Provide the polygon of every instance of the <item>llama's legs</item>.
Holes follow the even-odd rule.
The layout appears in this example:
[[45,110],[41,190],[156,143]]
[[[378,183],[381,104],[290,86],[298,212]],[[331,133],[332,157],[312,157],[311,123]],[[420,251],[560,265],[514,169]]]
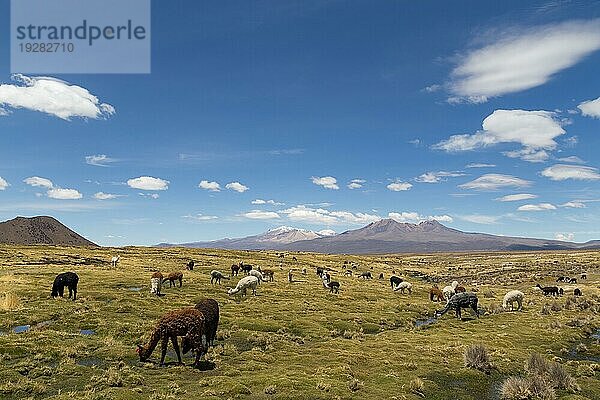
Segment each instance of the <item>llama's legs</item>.
[[180,349],[178,343],[177,338],[174,334],[172,337],[171,335],[171,341],[172,343],[178,359],[179,364],[183,364],[181,357]]
[[73,290],[71,286],[68,286],[69,294],[68,298],[71,299],[73,295]]
[[179,286],[181,289],[182,285],[182,278],[180,278],[179,281]]
[[73,301],[77,300],[76,299],[77,293],[77,288],[76,285],[73,289]]
[[59,295],[60,297],[64,297],[64,286],[60,286],[58,290]]
[[165,365],[164,361],[166,356],[167,349],[169,337],[166,335],[164,335],[161,341],[161,356],[160,365],[163,366]]

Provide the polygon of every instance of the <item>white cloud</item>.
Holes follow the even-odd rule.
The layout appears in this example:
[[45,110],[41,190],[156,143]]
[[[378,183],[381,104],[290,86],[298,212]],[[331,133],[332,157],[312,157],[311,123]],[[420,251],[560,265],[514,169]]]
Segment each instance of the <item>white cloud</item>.
[[338,190],[340,188],[337,184],[337,179],[333,177],[329,176],[324,176],[326,177],[312,177],[311,179],[314,184],[321,186],[328,189]]
[[316,209],[316,208],[307,207],[303,205],[292,207],[285,210],[281,211],[281,213],[286,214],[289,219],[293,221],[299,221],[317,224],[334,224],[339,222],[338,218],[334,216],[330,215],[330,211],[320,208]]
[[576,156],[570,156],[568,157],[559,158],[558,160],[562,162],[572,163],[579,164],[584,164],[587,162]]
[[556,208],[557,207],[552,204],[548,203],[542,203],[538,204],[528,204],[518,207],[518,211],[538,211],[555,210]]
[[566,203],[560,205],[560,207],[571,208],[586,208],[586,204],[580,201],[570,201]]
[[459,216],[459,218],[468,222],[479,224],[489,225],[498,223],[498,220],[502,217],[496,216],[474,214],[472,215],[465,215]]
[[26,178],[23,182],[31,186],[38,187],[43,187],[49,189],[53,188],[53,183],[48,179],[35,176],[34,177],[30,177]]
[[241,216],[251,219],[258,219],[262,220],[269,219],[275,219],[280,218],[280,216],[277,212],[269,211],[254,210],[252,211],[241,214]]
[[211,191],[218,192],[221,190],[220,184],[218,182],[212,181],[202,180],[199,184],[198,186],[199,188]]
[[114,199],[120,197],[119,195],[106,193],[102,192],[96,192],[93,197],[96,199],[101,200],[107,200]]
[[266,200],[260,199],[256,199],[252,201],[251,204],[258,205],[262,205],[266,204],[278,206],[280,205],[284,205],[284,203],[273,201],[275,200]]
[[132,188],[142,190],[153,190],[151,191],[160,190],[167,190],[170,182],[164,179],[147,176],[141,176],[141,177],[129,179],[127,182],[127,185]]
[[362,179],[354,179],[346,186],[350,189],[357,189],[362,188],[363,185],[366,181]]
[[87,164],[97,166],[103,167],[107,167],[109,163],[112,163],[116,161],[116,160],[107,156],[107,155],[102,154],[100,155],[94,155],[86,156],[85,159]]
[[583,116],[586,116],[594,118],[600,118],[600,97],[594,100],[585,101],[581,103],[577,107],[581,112]]
[[410,190],[411,189],[413,185],[409,183],[400,181],[396,181],[398,182],[391,183],[386,186],[389,190],[397,192]]
[[528,29],[511,29],[504,34],[494,34],[494,41],[480,48],[472,50],[462,58],[459,64],[452,72],[450,90],[454,96],[450,101],[484,102],[491,97],[522,91],[544,84],[557,73],[576,64],[586,56],[600,48],[600,26],[597,19],[586,21],[572,21],[559,24],[540,26]]
[[597,168],[581,166],[561,164],[557,164],[544,169],[540,174],[552,180],[559,181],[570,179],[579,180],[600,180],[600,175]]
[[186,215],[181,217],[183,218],[195,221],[200,221],[198,222],[213,220],[219,218],[216,216],[208,215],[204,215],[200,213],[199,213],[195,215]]
[[496,190],[501,188],[514,187],[518,188],[530,186],[531,182],[520,178],[509,175],[497,174],[486,174],[474,180],[458,186],[465,189],[484,190]]
[[477,163],[473,163],[466,165],[465,168],[487,168],[496,167],[496,165],[495,164]]
[[336,235],[336,231],[329,229],[326,229],[318,231],[316,233],[322,236],[332,236]]
[[439,171],[437,172],[427,172],[415,178],[415,182],[426,183],[437,183],[446,180],[443,178],[452,177],[458,177],[466,175],[460,172],[453,172]]
[[377,215],[365,213],[353,213],[346,211],[334,211],[329,213],[330,215],[338,218],[343,222],[355,224],[366,224],[378,221],[382,219]]
[[437,216],[433,215],[435,216],[430,216],[429,215],[428,220],[434,220],[440,222],[445,222],[449,223],[453,222],[453,218],[451,216],[447,215],[439,215]]
[[418,223],[424,221],[430,220],[435,220],[439,222],[445,222],[449,223],[453,222],[453,218],[449,215],[431,216],[422,216],[416,212],[388,212],[388,217],[398,222],[403,223]]
[[0,190],[4,190],[9,186],[10,186],[8,182],[4,179],[1,176],[0,178]]
[[535,162],[543,161],[549,157],[546,151],[555,149],[557,145],[555,138],[565,133],[560,121],[555,118],[555,113],[547,111],[503,110],[496,110],[485,118],[482,124],[482,130],[472,134],[453,135],[448,139],[435,144],[432,148],[452,152],[468,151],[486,147],[501,143],[517,143],[523,146],[521,150],[503,153],[509,157],[520,158],[526,161]]
[[555,234],[555,238],[556,240],[565,241],[573,241],[574,237],[574,234],[572,233],[557,233]]
[[537,198],[538,196],[533,194],[523,193],[521,194],[516,194],[508,195],[495,199],[495,200],[503,202],[506,202],[519,201]]
[[80,199],[84,196],[80,192],[74,189],[51,188],[47,192],[48,197],[55,199],[68,200]]
[[46,77],[28,77],[17,73],[12,77],[16,84],[0,84],[0,105],[16,109],[23,108],[56,116],[65,120],[69,120],[73,117],[90,118],[95,119],[108,117],[115,113],[114,107],[106,103],[102,103],[86,89],[54,78]]
[[438,84],[434,84],[429,86],[428,86],[424,88],[425,91],[429,93],[431,93],[439,91],[441,88],[442,90],[442,86]]
[[138,193],[138,195],[142,197],[146,197],[154,199],[158,199],[160,197],[158,193]]
[[237,182],[232,182],[227,184],[225,187],[228,189],[236,191],[240,193],[242,193],[250,189],[246,186],[236,181]]

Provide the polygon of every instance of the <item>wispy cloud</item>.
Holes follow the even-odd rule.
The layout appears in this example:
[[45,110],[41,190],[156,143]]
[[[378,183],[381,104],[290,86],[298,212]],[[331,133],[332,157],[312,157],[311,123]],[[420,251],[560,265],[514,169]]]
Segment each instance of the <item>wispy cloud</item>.
[[484,190],[497,190],[503,188],[513,187],[518,188],[527,187],[531,185],[531,182],[511,175],[495,174],[486,174],[472,181],[460,185],[458,186],[465,189]]
[[99,155],[90,155],[85,157],[86,164],[102,167],[108,167],[110,163],[114,163],[118,160],[111,158],[106,155],[102,154]]
[[594,118],[600,118],[600,97],[594,100],[585,101],[579,104],[577,107],[581,112],[583,116],[586,116]]
[[284,205],[284,203],[278,202],[274,200],[266,200],[260,199],[256,199],[252,201],[251,204],[258,205],[265,205],[265,204],[277,206]]
[[460,219],[472,223],[488,225],[497,224],[498,222],[501,218],[501,216],[484,215],[476,214],[472,214],[470,215],[461,215],[457,217],[460,218]]
[[350,189],[357,189],[362,188],[364,183],[366,183],[366,181],[362,179],[354,179],[350,181],[347,186]]
[[276,219],[280,218],[280,216],[277,212],[269,211],[255,210],[254,210],[247,212],[239,215],[241,216],[250,219],[266,220],[271,219]]
[[436,172],[427,172],[413,179],[417,182],[424,183],[438,183],[445,180],[445,178],[454,177],[458,177],[466,175],[461,172],[456,172],[438,171]]
[[113,194],[101,192],[98,192],[94,194],[93,197],[98,200],[108,200],[115,199],[122,196],[122,195]]
[[552,204],[548,203],[541,203],[539,204],[528,204],[518,207],[518,211],[540,211],[555,210],[558,208]]
[[541,173],[541,175],[555,181],[561,181],[569,179],[578,180],[600,180],[600,175],[597,168],[582,166],[561,164],[557,164],[544,169]]
[[487,168],[496,167],[496,165],[495,164],[479,163],[472,163],[466,165],[465,168]]
[[495,199],[495,200],[503,202],[508,202],[519,201],[537,198],[538,196],[533,194],[523,193],[519,194],[516,194],[508,195]]
[[192,215],[186,215],[182,216],[182,218],[193,221],[199,222],[203,222],[218,219],[218,216],[206,215],[199,213],[198,214]]

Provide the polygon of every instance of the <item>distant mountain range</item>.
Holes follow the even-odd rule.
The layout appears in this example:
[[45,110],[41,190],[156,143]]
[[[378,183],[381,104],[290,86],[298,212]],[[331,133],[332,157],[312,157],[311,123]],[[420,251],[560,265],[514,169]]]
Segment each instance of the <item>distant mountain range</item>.
[[463,251],[496,251],[586,249],[600,249],[600,240],[583,243],[576,243],[553,240],[500,236],[478,233],[469,233],[446,227],[436,221],[424,221],[418,224],[400,223],[392,219],[383,219],[359,229],[346,231],[340,234],[332,234],[332,232],[316,232],[286,227],[277,228],[262,234],[243,238],[178,244],[161,243],[157,246],[166,247],[181,246],[185,247],[248,250],[280,250],[331,253],[366,254],[373,253],[417,253]]
[[38,216],[30,218],[22,217],[17,217],[11,220],[0,223],[0,244],[34,245],[41,244],[72,246],[97,246],[96,244],[84,238],[61,223],[53,217],[45,216]]

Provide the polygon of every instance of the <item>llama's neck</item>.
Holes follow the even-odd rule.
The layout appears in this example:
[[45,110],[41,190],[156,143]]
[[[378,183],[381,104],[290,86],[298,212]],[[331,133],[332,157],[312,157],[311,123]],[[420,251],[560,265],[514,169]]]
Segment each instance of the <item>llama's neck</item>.
[[153,332],[150,338],[148,343],[140,350],[140,354],[143,359],[147,359],[149,358],[156,347],[161,337],[161,329],[158,327],[156,327]]

